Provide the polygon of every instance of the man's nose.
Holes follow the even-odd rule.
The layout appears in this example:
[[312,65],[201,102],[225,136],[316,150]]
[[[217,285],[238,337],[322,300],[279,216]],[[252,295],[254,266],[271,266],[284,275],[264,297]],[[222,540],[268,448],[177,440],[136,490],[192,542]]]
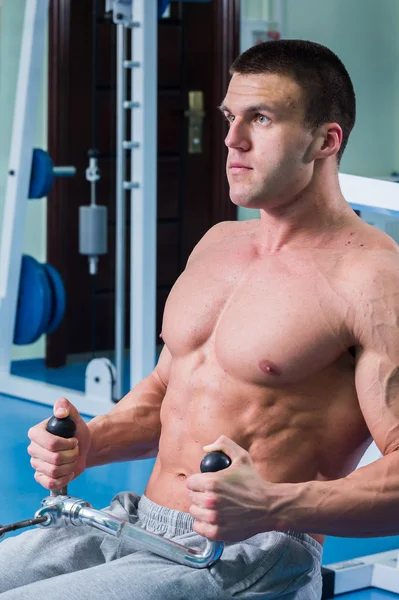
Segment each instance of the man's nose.
[[229,148],[240,149],[246,152],[250,147],[250,141],[246,129],[245,124],[233,121],[230,125],[228,133],[225,139],[225,145]]

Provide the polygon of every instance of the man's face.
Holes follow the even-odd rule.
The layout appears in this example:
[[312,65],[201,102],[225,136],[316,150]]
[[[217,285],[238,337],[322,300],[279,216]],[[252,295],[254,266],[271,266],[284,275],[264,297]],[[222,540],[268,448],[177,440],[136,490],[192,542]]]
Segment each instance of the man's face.
[[247,75],[234,74],[221,108],[229,124],[229,131],[225,141],[228,148],[227,175],[230,186],[230,197],[234,204],[251,208],[271,209],[285,204],[306,187],[310,180],[313,167],[312,163],[305,158],[313,139],[312,133],[304,126],[304,116],[305,112],[303,92],[297,83],[288,77],[275,74]]

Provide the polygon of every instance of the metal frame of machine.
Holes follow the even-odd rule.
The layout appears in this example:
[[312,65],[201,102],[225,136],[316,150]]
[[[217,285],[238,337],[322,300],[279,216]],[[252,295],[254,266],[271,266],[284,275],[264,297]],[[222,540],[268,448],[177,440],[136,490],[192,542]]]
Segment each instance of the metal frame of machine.
[[[107,9],[113,11],[114,22],[118,29],[118,95],[117,118],[118,122],[117,185],[116,193],[117,203],[116,334],[116,369],[108,359],[96,359],[89,364],[86,373],[86,393],[16,376],[11,374],[11,357],[15,324],[24,233],[36,122],[32,116],[37,114],[42,73],[49,5],[49,0],[27,0],[26,4],[13,127],[0,251],[0,392],[44,404],[53,405],[57,397],[66,395],[82,413],[94,416],[108,411],[113,405],[113,401],[122,397],[125,354],[125,284],[125,263],[124,258],[126,193],[130,194],[132,222],[130,247],[131,259],[131,301],[130,308],[131,320],[130,385],[134,386],[152,371],[155,361],[156,246],[156,128],[157,92],[157,3],[143,0],[107,0]],[[125,181],[124,163],[127,151],[131,151],[131,171],[135,180],[129,182]],[[124,140],[127,109],[132,112],[130,140]],[[130,59],[127,61],[126,28],[132,28]],[[131,76],[132,98],[125,98],[127,73]]]
[[323,592],[322,599],[325,600],[332,598],[340,594],[352,592],[369,588],[373,588],[399,594],[399,550],[392,550],[371,555],[363,556],[349,560],[326,565],[322,568],[323,584]]

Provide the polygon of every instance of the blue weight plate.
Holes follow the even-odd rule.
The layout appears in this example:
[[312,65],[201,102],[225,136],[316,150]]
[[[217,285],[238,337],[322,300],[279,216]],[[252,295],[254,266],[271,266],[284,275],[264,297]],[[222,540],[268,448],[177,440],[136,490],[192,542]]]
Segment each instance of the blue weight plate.
[[48,264],[43,264],[42,266],[48,278],[52,295],[52,305],[48,323],[46,327],[46,333],[49,334],[54,332],[61,323],[65,313],[66,307],[66,293],[64,284],[61,276],[56,268]]
[[43,333],[48,322],[51,311],[52,296],[49,282],[42,265],[31,256],[24,255],[22,259],[16,320],[14,332],[14,343],[18,345],[25,345],[33,343],[38,340]]
[[54,177],[53,172],[53,163],[49,154],[45,151],[41,149],[34,149],[32,159],[31,175],[29,191],[28,195],[29,199],[37,199],[47,196],[52,186]]
[[158,19],[161,19],[163,14],[168,6],[170,2],[170,0],[158,0]]

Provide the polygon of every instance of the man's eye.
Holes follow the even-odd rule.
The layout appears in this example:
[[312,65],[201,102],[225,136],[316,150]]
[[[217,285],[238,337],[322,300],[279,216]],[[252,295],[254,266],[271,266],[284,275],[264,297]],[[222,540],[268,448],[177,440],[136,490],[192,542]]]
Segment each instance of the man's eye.
[[231,123],[234,121],[235,117],[234,115],[229,114],[225,114],[225,117],[228,122]]
[[267,124],[270,120],[267,116],[260,114],[258,114],[255,119],[257,121],[261,124]]

